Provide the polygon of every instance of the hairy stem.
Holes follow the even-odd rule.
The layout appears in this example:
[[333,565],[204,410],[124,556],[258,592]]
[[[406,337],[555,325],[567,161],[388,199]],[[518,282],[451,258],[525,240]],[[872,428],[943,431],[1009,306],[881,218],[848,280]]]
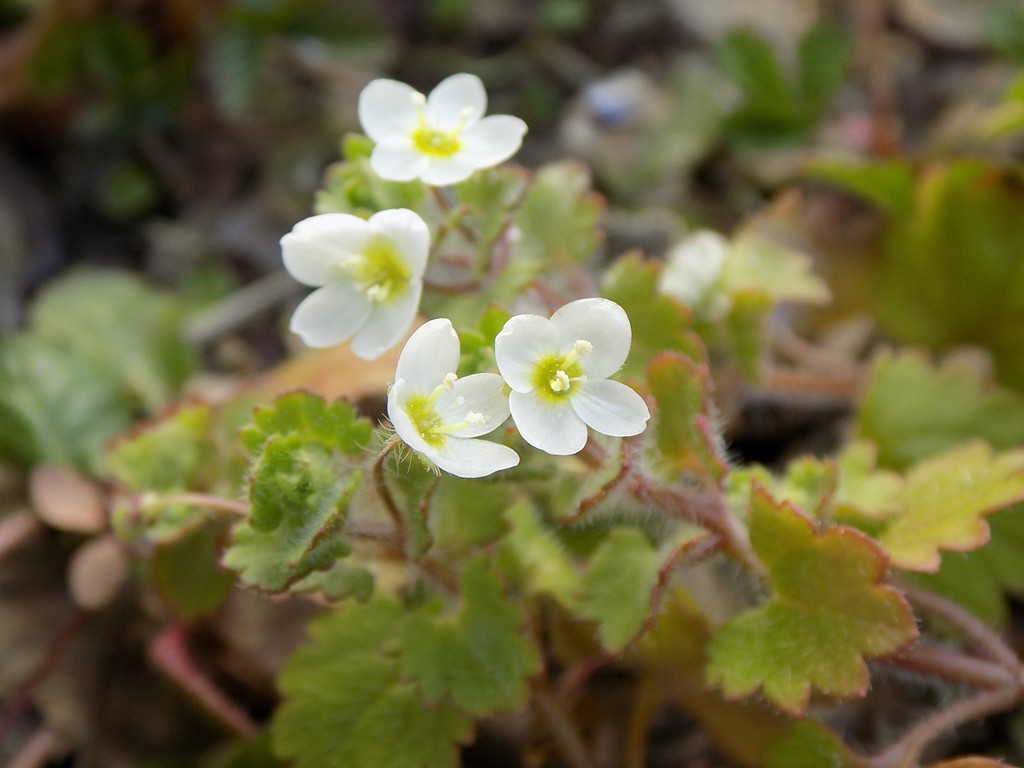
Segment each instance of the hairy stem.
[[1019,686],[1013,686],[984,691],[936,713],[920,722],[895,743],[869,761],[870,768],[912,768],[928,744],[946,732],[960,725],[1008,710],[1016,704],[1020,695]]
[[899,587],[911,603],[922,610],[944,621],[960,631],[991,658],[1012,672],[1015,678],[1021,673],[1021,663],[1019,657],[999,634],[971,613],[950,600],[911,584],[900,584]]
[[964,654],[942,648],[918,644],[913,646],[892,658],[890,662],[904,668],[940,677],[949,681],[989,689],[1010,687],[1016,684],[1016,680],[1012,673],[1003,666],[989,661],[980,660]]
[[242,516],[249,513],[250,507],[248,503],[240,500],[230,499],[209,494],[193,492],[185,492],[162,496],[145,496],[143,502],[160,505],[173,505],[182,504],[205,507],[216,511],[228,513],[233,516]]
[[384,463],[398,444],[398,440],[393,440],[386,444],[373,466],[373,475],[376,492],[384,505],[395,526],[395,535],[400,551],[405,553],[405,529],[402,515],[388,487],[384,473]]

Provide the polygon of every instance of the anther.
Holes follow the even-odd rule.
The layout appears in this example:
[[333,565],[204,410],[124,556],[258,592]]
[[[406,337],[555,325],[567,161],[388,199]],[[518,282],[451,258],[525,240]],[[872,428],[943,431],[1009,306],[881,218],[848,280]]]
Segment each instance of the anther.
[[571,386],[569,377],[564,370],[557,370],[554,377],[550,382],[550,387],[553,392],[563,392],[568,390]]

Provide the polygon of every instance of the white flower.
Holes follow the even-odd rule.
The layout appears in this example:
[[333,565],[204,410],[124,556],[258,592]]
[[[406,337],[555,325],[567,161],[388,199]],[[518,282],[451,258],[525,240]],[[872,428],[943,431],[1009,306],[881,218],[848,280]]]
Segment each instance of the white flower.
[[398,181],[407,181],[418,177],[432,186],[450,185],[465,180],[476,170],[493,166],[506,160],[518,151],[528,126],[518,118],[506,115],[485,116],[487,96],[480,78],[463,72],[446,78],[426,97],[406,84],[388,79],[377,79],[368,84],[359,97],[358,113],[363,129],[376,144],[370,159],[371,168],[382,178]]
[[519,455],[507,446],[477,438],[498,428],[510,415],[501,377],[496,374],[483,373],[457,378],[455,373],[460,357],[459,339],[449,319],[439,318],[425,323],[410,338],[400,356],[396,371],[396,378],[388,394],[387,412],[399,438],[442,470],[461,477],[476,478],[519,464]]
[[281,241],[285,269],[298,281],[319,288],[299,304],[291,320],[291,330],[299,335],[309,347],[326,347],[341,343],[351,337],[353,353],[364,359],[374,359],[396,344],[406,332],[416,315],[422,291],[422,276],[427,261],[430,238],[428,227],[416,213],[405,209],[379,211],[368,220],[347,214],[321,214],[301,221]]
[[643,399],[626,385],[607,379],[625,362],[631,343],[631,327],[625,311],[616,303],[599,297],[573,301],[562,307],[549,319],[536,315],[519,315],[511,318],[496,338],[495,353],[499,371],[512,390],[509,399],[511,415],[524,440],[530,444],[553,455],[568,455],[580,452],[586,443],[588,426],[603,434],[622,437],[638,434],[645,429],[650,413]]
[[728,310],[728,297],[723,294],[714,295],[713,290],[721,275],[730,247],[729,241],[718,233],[708,230],[699,230],[671,250],[667,256],[660,280],[660,290],[706,315],[720,316]]

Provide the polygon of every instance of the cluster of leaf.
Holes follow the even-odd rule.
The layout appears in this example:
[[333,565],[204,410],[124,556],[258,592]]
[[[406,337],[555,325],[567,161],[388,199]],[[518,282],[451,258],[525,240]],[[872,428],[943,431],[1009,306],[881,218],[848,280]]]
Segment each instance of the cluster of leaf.
[[104,442],[129,427],[141,415],[154,411],[176,394],[195,366],[192,354],[178,333],[183,308],[170,296],[157,293],[138,278],[115,272],[82,272],[51,283],[33,305],[25,332],[0,340],[0,456],[22,466],[44,463],[73,466],[97,476],[101,470]]
[[844,79],[849,60],[849,43],[845,36],[833,28],[821,26],[809,31],[799,43],[793,77],[788,77],[775,52],[767,41],[752,31],[740,30],[731,33],[722,40],[716,52],[719,64],[742,89],[743,101],[727,118],[724,126],[726,133],[733,141],[758,146],[795,143],[806,139]]

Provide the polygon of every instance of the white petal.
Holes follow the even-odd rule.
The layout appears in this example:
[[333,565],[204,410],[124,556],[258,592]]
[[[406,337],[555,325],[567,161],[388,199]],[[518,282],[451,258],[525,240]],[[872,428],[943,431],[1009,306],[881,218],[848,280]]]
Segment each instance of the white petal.
[[509,402],[512,417],[523,439],[531,445],[553,455],[570,455],[580,452],[586,443],[588,434],[586,426],[570,405],[567,398],[557,403],[550,403],[534,395],[514,391],[510,393]]
[[458,379],[451,390],[444,393],[436,405],[443,422],[449,424],[463,422],[470,411],[483,417],[481,422],[469,424],[463,429],[452,434],[461,438],[473,438],[493,431],[506,421],[510,413],[508,399],[502,391],[503,383],[500,375],[489,373],[480,373]]
[[436,86],[427,97],[427,113],[431,126],[445,131],[454,129],[461,124],[467,128],[483,117],[487,107],[487,95],[480,77],[466,73],[460,73],[448,77]]
[[446,186],[458,183],[465,180],[475,171],[476,167],[468,156],[462,153],[458,153],[447,157],[429,157],[425,168],[419,175],[423,182],[432,186]]
[[458,365],[460,353],[460,345],[458,337],[450,321],[446,318],[437,318],[424,324],[410,337],[401,354],[396,369],[396,379],[404,379],[410,392],[428,394],[443,381],[446,375],[455,371]]
[[506,382],[514,391],[526,393],[534,389],[533,379],[536,365],[539,359],[558,351],[558,339],[557,330],[550,320],[540,315],[516,315],[509,319],[495,340],[495,357],[499,371]]
[[417,100],[422,96],[407,84],[388,79],[378,79],[369,83],[360,94],[358,106],[359,119],[365,133],[376,142],[380,142],[408,135],[416,128],[418,120]]
[[619,382],[603,379],[605,380],[592,380],[580,383],[570,399],[572,408],[585,423],[596,431],[609,436],[624,437],[638,434],[644,431],[650,415],[648,407],[641,396],[629,387]]
[[404,295],[396,301],[385,303],[372,303],[370,313],[361,327],[355,334],[351,345],[352,353],[365,360],[373,360],[397,344],[405,334],[414,321],[418,309],[422,291],[422,281],[416,280],[409,285]]
[[366,220],[347,214],[323,214],[300,221],[293,230],[281,239],[283,263],[287,271],[298,281],[310,286],[321,286],[338,278],[332,268],[351,254],[358,252],[364,245],[369,233]]
[[441,469],[459,477],[474,478],[485,476],[518,465],[520,458],[516,452],[507,446],[481,439],[464,439],[456,437],[449,437],[440,448],[432,448],[423,452]]
[[409,181],[420,175],[429,166],[430,158],[416,150],[410,141],[403,141],[399,143],[378,143],[371,152],[370,165],[374,172],[383,179],[395,181]]
[[517,117],[505,115],[493,115],[485,118],[475,125],[464,130],[460,135],[461,149],[472,161],[477,168],[491,167],[508,159],[520,149],[527,127],[526,123]]
[[407,384],[403,379],[397,379],[393,384],[388,393],[387,411],[388,416],[398,435],[403,441],[415,450],[425,453],[432,451],[431,447],[421,436],[406,412],[404,406],[405,399],[409,396]]
[[419,215],[409,209],[389,209],[374,214],[368,221],[369,231],[386,236],[394,243],[414,277],[418,278],[422,275],[427,263],[430,245],[430,235],[428,226]]
[[563,351],[569,351],[576,340],[585,340],[592,345],[592,350],[581,356],[579,361],[584,373],[590,378],[604,379],[616,372],[624,363],[628,355],[631,343],[631,327],[625,311],[616,303],[602,298],[586,298],[564,305],[552,315],[551,320],[558,330]]
[[301,337],[306,345],[312,347],[327,347],[343,342],[359,329],[369,314],[371,307],[364,295],[352,283],[338,282],[329,284],[316,290],[303,300],[296,309],[291,319],[290,330]]

